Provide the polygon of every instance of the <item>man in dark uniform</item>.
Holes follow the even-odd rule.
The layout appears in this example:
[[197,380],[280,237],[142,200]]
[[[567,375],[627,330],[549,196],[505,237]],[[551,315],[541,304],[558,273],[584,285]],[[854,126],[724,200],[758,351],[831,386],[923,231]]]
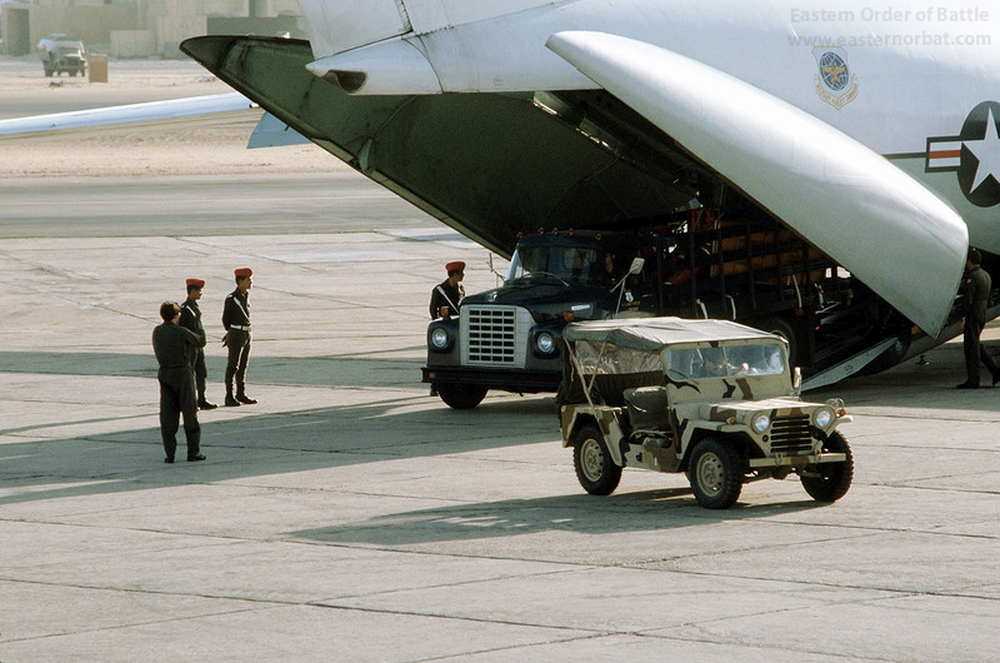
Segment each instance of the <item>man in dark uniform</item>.
[[966,381],[956,386],[960,389],[975,389],[979,387],[980,377],[979,364],[980,360],[988,367],[992,375],[992,385],[1000,381],[1000,367],[980,343],[980,336],[986,323],[988,301],[991,290],[991,276],[980,267],[981,253],[976,249],[970,248],[960,291],[962,295],[961,312],[962,316],[959,322],[959,327],[963,332],[963,342],[967,375]]
[[[445,264],[448,278],[440,284],[436,286],[432,292],[429,309],[431,318],[435,319],[457,314],[461,298],[465,295],[464,288],[461,283],[464,277],[465,262],[455,261]],[[447,307],[447,316],[443,315],[442,307]]]
[[[187,298],[181,306],[181,315],[179,324],[197,334],[204,336],[205,332],[202,321],[202,315],[197,301],[202,297],[205,281],[201,279],[190,278],[186,280]],[[208,402],[205,395],[207,372],[204,349],[199,347],[192,365],[195,375],[199,410],[214,410],[218,405]]]
[[160,315],[164,322],[152,331],[152,345],[159,365],[158,376],[160,387],[160,418],[161,434],[166,455],[165,462],[173,464],[177,445],[176,436],[179,425],[179,418],[182,413],[187,444],[187,461],[200,461],[206,458],[200,451],[200,428],[197,416],[197,406],[195,394],[195,382],[192,361],[197,351],[205,346],[206,340],[203,330],[200,334],[180,326],[180,308],[175,302],[167,301],[160,306]]
[[[222,320],[226,333],[223,339],[223,344],[228,347],[228,359],[225,377],[226,387],[225,406],[238,406],[242,404],[257,404],[256,400],[247,396],[245,392],[245,379],[251,346],[251,330],[250,307],[247,294],[252,285],[252,270],[246,267],[234,270],[236,289],[225,298]],[[234,377],[236,386],[235,397],[233,389]]]

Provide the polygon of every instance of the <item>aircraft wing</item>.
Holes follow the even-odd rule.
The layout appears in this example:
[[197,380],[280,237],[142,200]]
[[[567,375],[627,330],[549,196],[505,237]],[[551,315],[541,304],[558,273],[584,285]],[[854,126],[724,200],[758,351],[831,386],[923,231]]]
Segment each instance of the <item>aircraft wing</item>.
[[[258,107],[254,103],[238,92],[149,102],[0,120],[0,136],[18,136],[103,126],[148,123],[162,123],[224,113],[234,113]],[[308,140],[268,113],[264,113],[255,128],[248,142],[248,149],[308,143]]]
[[549,48],[679,142],[694,157],[711,167],[875,290],[912,321],[933,336],[943,327],[963,272],[968,245],[968,229],[959,214],[921,184],[870,149],[822,121],[753,86],[689,58],[643,42],[598,32],[561,32],[548,39]]
[[255,107],[252,101],[236,92],[222,94],[143,103],[9,119],[0,121],[0,135],[17,135],[107,125],[167,120],[198,115],[244,110]]

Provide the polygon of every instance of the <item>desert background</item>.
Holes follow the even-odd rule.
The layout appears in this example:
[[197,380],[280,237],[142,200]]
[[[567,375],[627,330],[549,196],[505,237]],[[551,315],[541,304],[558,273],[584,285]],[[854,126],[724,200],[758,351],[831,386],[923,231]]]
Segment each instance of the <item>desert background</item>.
[[[319,173],[349,168],[313,144],[248,150],[245,146],[262,111],[249,111],[164,123],[76,130],[61,134],[0,139],[0,179],[52,177],[198,175],[240,173]],[[191,60],[109,59],[107,83],[89,82],[87,77],[62,76],[46,78],[37,56],[0,56],[0,119],[37,115],[231,92],[231,88]]]

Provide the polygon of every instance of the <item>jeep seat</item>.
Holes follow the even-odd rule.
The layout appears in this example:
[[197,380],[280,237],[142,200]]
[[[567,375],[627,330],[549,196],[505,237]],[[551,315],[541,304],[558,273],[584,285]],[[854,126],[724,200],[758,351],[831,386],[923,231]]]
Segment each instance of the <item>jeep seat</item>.
[[649,386],[624,390],[624,397],[627,407],[629,418],[633,431],[666,431],[669,427],[669,423],[666,388],[659,386]]

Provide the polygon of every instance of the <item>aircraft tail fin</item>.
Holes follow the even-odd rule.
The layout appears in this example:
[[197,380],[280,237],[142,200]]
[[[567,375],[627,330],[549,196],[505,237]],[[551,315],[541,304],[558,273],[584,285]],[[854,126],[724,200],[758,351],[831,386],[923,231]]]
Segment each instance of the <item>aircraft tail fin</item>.
[[412,28],[403,3],[397,0],[342,0],[331,2],[327,0],[300,0],[299,5],[306,22],[313,53],[316,57],[327,56],[411,32]]

